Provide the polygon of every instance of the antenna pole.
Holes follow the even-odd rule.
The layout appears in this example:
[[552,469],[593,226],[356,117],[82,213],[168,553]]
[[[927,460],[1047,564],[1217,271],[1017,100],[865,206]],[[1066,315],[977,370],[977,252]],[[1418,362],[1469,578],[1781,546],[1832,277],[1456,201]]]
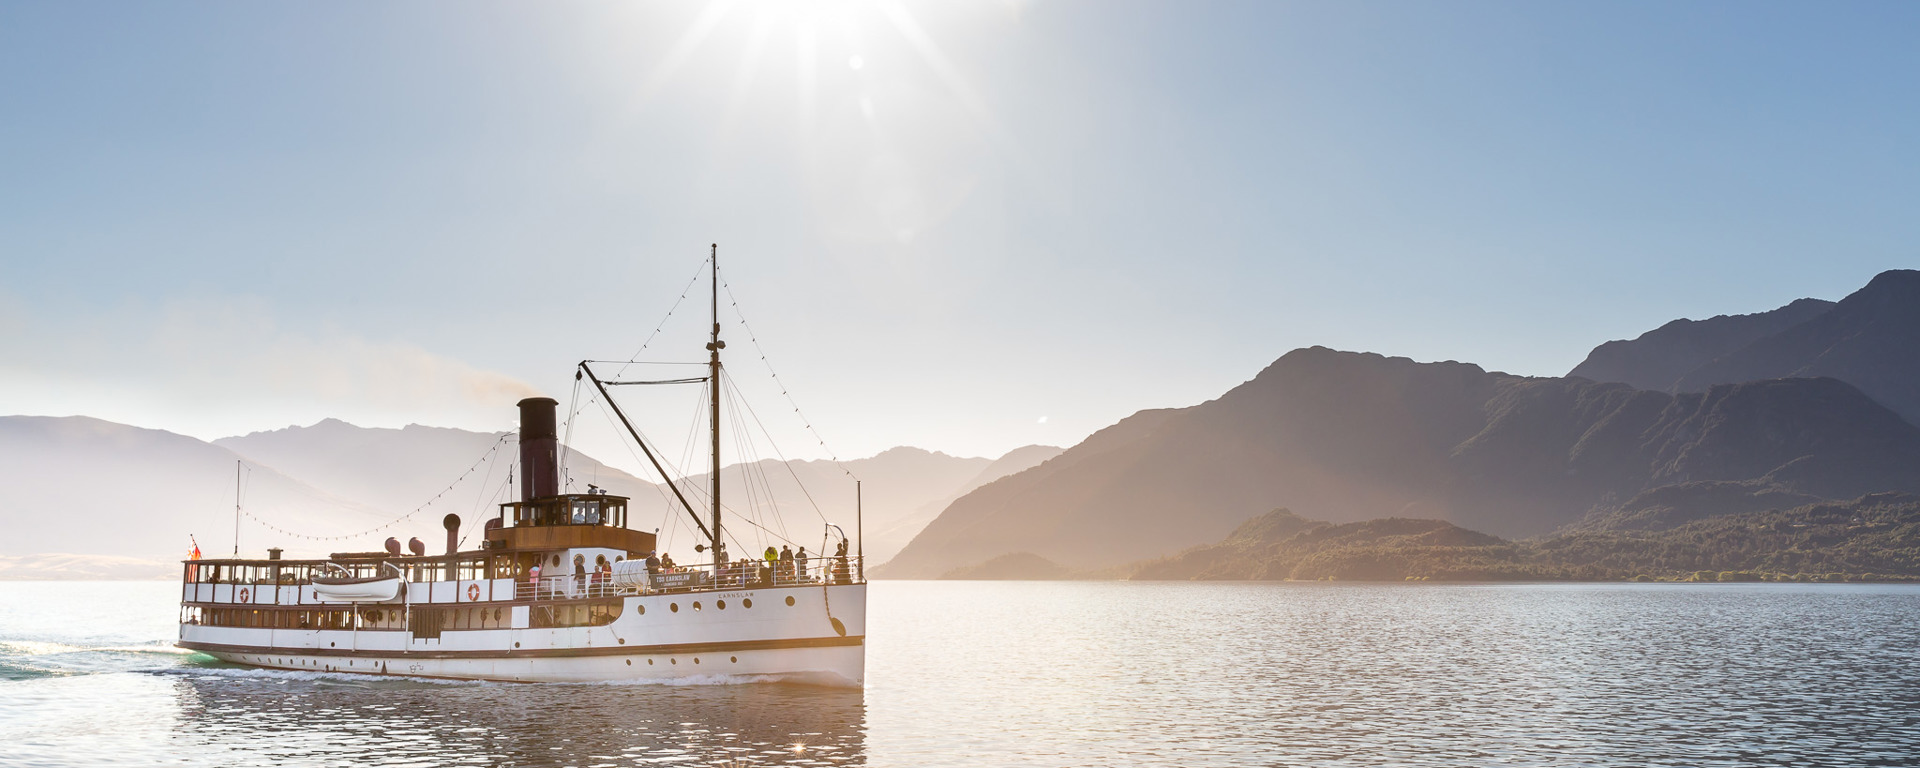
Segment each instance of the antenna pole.
[[857,569],[861,581],[864,582],[864,552],[862,482],[856,479],[856,553],[858,564]]
[[718,319],[717,298],[719,287],[717,269],[717,244],[712,244],[710,252],[712,336],[707,348],[710,352],[709,374],[711,415],[711,495],[712,507],[711,546],[715,554],[715,561],[717,566],[723,551],[721,513],[721,474],[720,423],[721,373],[720,350],[726,346],[719,336],[721,327]]
[[238,559],[238,548],[242,510],[241,506],[242,470],[242,460],[236,460],[236,494],[233,557]]

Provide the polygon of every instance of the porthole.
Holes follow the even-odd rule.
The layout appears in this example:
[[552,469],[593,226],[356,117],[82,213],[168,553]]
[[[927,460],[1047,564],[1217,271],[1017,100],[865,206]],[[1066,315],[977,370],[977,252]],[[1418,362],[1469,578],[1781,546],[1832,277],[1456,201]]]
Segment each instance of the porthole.
[[753,604],[751,598],[743,598],[742,603],[743,608],[751,608]]
[[675,659],[670,659],[670,663],[676,665],[677,665],[677,658]]
[[738,661],[737,656],[733,656],[731,657],[730,658],[730,662],[733,663],[737,663]]
[[699,658],[694,656],[693,660],[693,664],[700,664],[701,662]]
[[725,610],[727,606],[725,600],[716,600],[716,608],[720,610]]
[[330,642],[328,647],[336,647],[336,645],[334,642]]
[[626,660],[626,666],[631,666],[632,664],[630,659]]
[[655,660],[650,658],[647,662],[650,666],[655,664]]
[[678,613],[679,608],[677,602],[675,603],[670,603],[670,611]]
[[795,597],[789,596],[785,598],[785,603],[789,606],[793,606],[796,604]]
[[644,615],[646,611],[646,606],[643,604],[636,604],[637,612],[640,615]]
[[514,645],[515,648],[519,648],[522,644],[519,642],[515,642]]
[[702,605],[700,601],[696,601],[692,603],[692,608],[696,611],[702,610]]
[[620,644],[624,644],[625,642],[624,638],[618,638],[618,643]]

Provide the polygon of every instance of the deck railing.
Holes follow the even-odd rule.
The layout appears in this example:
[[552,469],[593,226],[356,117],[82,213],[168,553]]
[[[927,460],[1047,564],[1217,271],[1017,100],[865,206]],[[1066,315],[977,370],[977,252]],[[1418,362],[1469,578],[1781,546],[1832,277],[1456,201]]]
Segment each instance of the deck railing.
[[711,564],[680,566],[645,575],[590,572],[576,574],[542,575],[537,581],[527,576],[515,581],[514,599],[539,601],[637,594],[668,593],[730,589],[763,588],[864,583],[860,557],[848,557],[843,560],[836,558],[811,558],[803,568],[798,561],[731,563],[716,567]]
[[[650,574],[643,572],[612,573],[601,571],[543,575],[536,581],[526,576],[512,578],[510,594],[500,589],[503,579],[477,579],[466,582],[464,587],[433,588],[446,582],[422,582],[405,597],[406,603],[423,605],[510,600],[525,601],[573,600],[626,595],[864,583],[862,563],[859,557],[810,558],[804,568],[796,561],[760,561],[680,566]],[[342,605],[313,598],[305,584],[277,584],[269,583],[222,584],[234,595],[221,603],[264,606],[319,605]],[[215,584],[190,582],[186,586],[197,594],[212,595]],[[188,602],[212,602],[208,597],[188,598]],[[247,593],[246,599],[236,599],[243,590]]]

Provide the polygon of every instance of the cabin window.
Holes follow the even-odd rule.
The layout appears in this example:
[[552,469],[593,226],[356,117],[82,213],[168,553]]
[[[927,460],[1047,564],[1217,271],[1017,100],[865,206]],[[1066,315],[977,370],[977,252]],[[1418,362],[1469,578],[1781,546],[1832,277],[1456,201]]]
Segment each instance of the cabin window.
[[622,612],[622,600],[606,600],[587,604],[557,605],[534,605],[530,611],[530,626],[534,628],[553,628],[587,626],[604,626],[616,620]]

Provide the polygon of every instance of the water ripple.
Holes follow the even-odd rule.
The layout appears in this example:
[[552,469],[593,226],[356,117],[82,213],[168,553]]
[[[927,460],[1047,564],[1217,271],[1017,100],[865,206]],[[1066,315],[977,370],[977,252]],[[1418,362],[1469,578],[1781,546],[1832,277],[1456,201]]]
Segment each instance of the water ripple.
[[1060,766],[1909,766],[1920,764],[1920,587],[1848,585],[1471,585],[948,583],[878,583],[872,588],[868,689],[859,691],[732,679],[693,680],[691,685],[536,685],[448,682],[238,668],[167,648],[172,609],[166,585],[121,586],[110,593],[139,596],[143,612],[90,612],[61,585],[0,586],[0,765],[424,765],[601,766],[709,765]]

